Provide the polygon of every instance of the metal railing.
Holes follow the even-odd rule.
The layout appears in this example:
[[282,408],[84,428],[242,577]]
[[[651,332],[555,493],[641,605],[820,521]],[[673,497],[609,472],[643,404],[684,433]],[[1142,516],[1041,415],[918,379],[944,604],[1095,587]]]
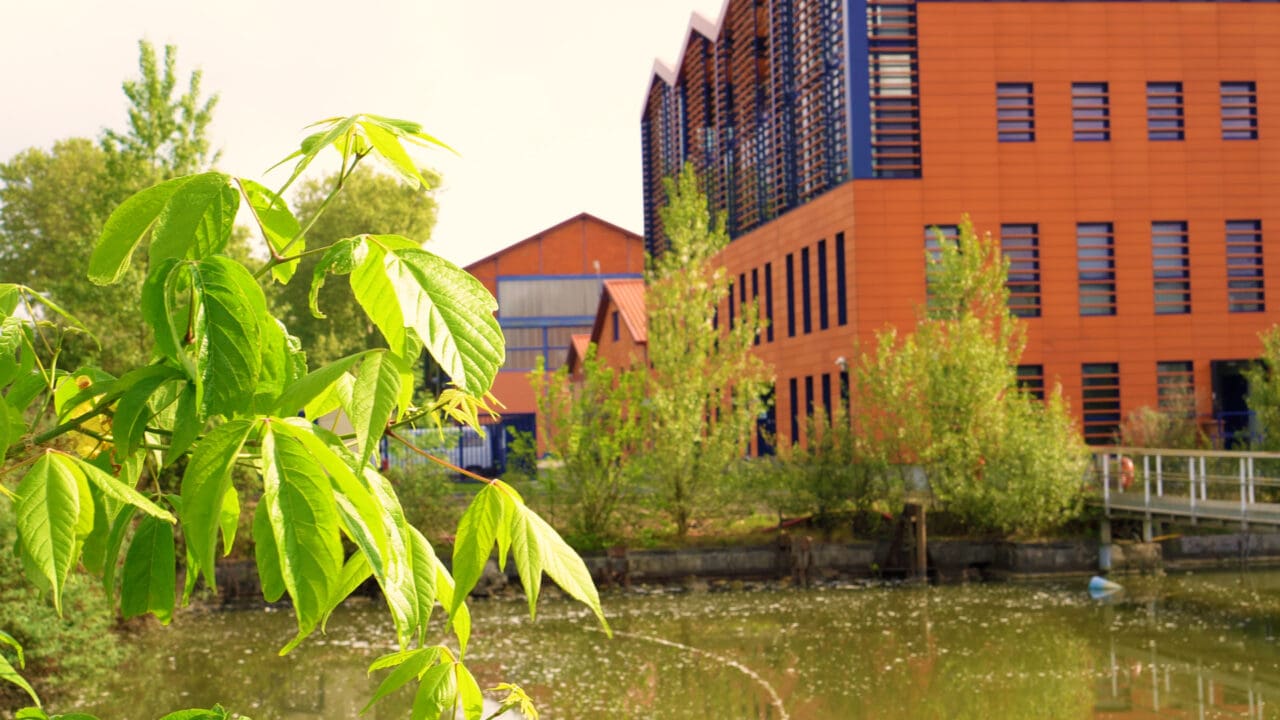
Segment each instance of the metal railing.
[[1141,513],[1148,519],[1159,516],[1238,521],[1247,525],[1250,521],[1280,525],[1280,453],[1209,450],[1183,450],[1119,447],[1105,447],[1095,450],[1089,479],[1109,517],[1114,512]]

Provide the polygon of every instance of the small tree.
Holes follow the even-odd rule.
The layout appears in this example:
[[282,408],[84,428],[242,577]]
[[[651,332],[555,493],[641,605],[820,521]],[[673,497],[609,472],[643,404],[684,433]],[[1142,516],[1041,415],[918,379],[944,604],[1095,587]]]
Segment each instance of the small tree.
[[597,357],[596,347],[592,344],[582,362],[583,380],[576,384],[570,379],[567,365],[548,375],[542,357],[531,377],[545,431],[543,435],[551,455],[562,464],[544,472],[544,479],[553,488],[555,505],[564,508],[571,533],[581,547],[600,547],[616,533],[618,510],[635,499],[636,473],[631,464],[641,449],[645,436],[642,414],[643,372],[611,368]]
[[723,215],[713,221],[693,167],[687,164],[678,177],[665,181],[668,203],[660,212],[669,245],[665,253],[650,259],[647,296],[649,370],[646,374],[645,399],[649,437],[644,460],[645,475],[654,486],[654,499],[675,525],[678,537],[685,538],[694,519],[706,512],[722,478],[734,462],[746,453],[772,372],[751,350],[761,326],[756,307],[743,306],[732,324],[717,316],[717,306],[728,294],[732,282],[725,270],[714,263],[714,257],[728,242]]
[[1018,387],[1016,365],[1024,344],[1022,328],[1007,309],[1006,262],[989,237],[978,237],[966,218],[955,241],[939,236],[939,254],[928,256],[931,297],[913,334],[901,339],[892,330],[879,335],[875,350],[862,356],[857,370],[854,397],[860,431],[880,446],[873,454],[894,465],[918,464],[925,469],[934,499],[976,529],[1036,533],[1063,522],[1078,510],[1086,450],[1057,387],[1043,404]]
[[1274,450],[1280,447],[1280,324],[1258,334],[1262,344],[1262,353],[1258,361],[1244,371],[1248,385],[1247,406],[1254,415],[1253,445],[1257,449]]

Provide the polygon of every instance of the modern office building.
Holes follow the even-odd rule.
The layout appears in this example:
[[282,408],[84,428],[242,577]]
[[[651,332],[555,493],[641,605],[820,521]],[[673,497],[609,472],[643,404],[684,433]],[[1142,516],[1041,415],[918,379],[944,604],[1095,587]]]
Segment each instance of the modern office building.
[[950,233],[964,213],[999,242],[1010,260],[1011,309],[1027,323],[1028,343],[1019,370],[1028,383],[1060,383],[1090,441],[1108,441],[1125,413],[1190,393],[1205,427],[1230,435],[1247,425],[1241,365],[1260,353],[1258,335],[1280,315],[1280,34],[1280,1],[876,0],[728,0],[716,22],[693,16],[675,66],[656,65],[642,111],[646,244],[659,253],[664,243],[656,212],[663,200],[661,179],[689,161],[705,176],[714,210],[726,212],[733,241],[719,259],[736,280],[727,304],[757,303],[770,324],[758,350],[777,369],[776,417],[779,436],[797,437],[807,409],[828,404],[840,370],[835,362],[889,324],[908,328],[925,298],[925,247],[931,226]]

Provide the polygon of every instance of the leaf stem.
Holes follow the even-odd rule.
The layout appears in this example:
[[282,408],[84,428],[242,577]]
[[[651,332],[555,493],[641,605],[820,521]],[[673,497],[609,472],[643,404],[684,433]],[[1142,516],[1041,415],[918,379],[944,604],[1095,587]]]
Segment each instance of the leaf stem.
[[255,273],[254,278],[260,278],[270,271],[273,267],[295,259],[284,255],[307,234],[317,221],[324,213],[331,202],[343,188],[346,180],[351,175],[359,161],[364,158],[366,154],[354,154],[349,168],[344,165],[333,188],[323,201],[318,209],[294,237],[277,252],[273,250],[271,259]]
[[490,485],[496,484],[496,479],[486,478],[478,474],[459,467],[433,454],[419,448],[389,427],[385,434],[401,443],[411,451],[439,465],[462,475]]

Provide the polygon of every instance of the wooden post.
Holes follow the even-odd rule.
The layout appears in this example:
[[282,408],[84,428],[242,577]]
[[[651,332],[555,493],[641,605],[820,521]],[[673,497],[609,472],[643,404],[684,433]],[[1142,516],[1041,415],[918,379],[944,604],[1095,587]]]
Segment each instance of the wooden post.
[[915,575],[921,580],[927,579],[927,542],[926,519],[926,508],[924,504],[916,506],[916,554]]

